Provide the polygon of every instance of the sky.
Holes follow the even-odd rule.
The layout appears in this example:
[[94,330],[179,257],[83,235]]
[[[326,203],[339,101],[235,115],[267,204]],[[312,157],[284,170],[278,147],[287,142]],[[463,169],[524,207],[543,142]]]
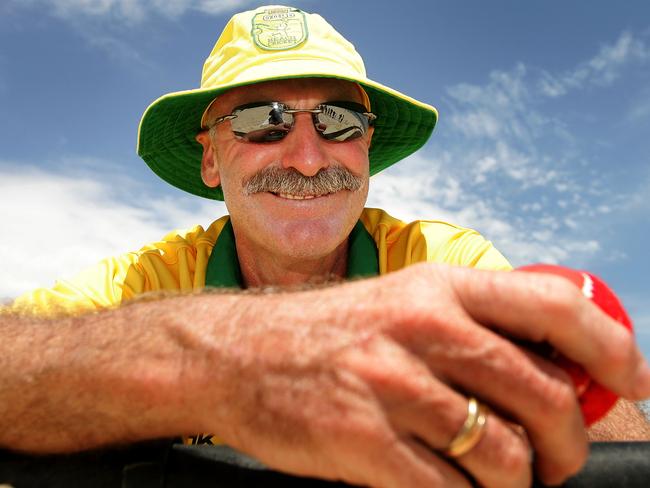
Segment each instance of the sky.
[[[422,150],[372,179],[369,203],[405,220],[421,218],[448,221],[479,230],[517,266],[537,262],[556,263],[597,273],[615,288],[631,314],[646,357],[650,357],[650,262],[646,244],[650,231],[650,2],[563,1],[407,0],[297,0],[291,5],[322,15],[357,47],[364,59],[369,77],[439,108],[440,119],[432,137]],[[0,298],[7,299],[38,286],[50,286],[56,278],[70,276],[106,256],[136,249],[173,229],[208,224],[226,211],[223,204],[188,195],[164,183],[134,154],[138,123],[144,108],[164,93],[198,87],[203,62],[231,14],[260,5],[246,0],[3,0],[0,4],[0,215],[3,237],[0,243]]]

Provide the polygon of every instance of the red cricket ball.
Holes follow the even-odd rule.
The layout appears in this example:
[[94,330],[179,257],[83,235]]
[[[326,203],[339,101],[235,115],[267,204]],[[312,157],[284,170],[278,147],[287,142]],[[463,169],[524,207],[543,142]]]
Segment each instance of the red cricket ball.
[[[517,268],[518,271],[549,273],[564,277],[581,289],[584,295],[596,304],[602,310],[632,332],[632,322],[615,293],[598,277],[588,272],[575,270],[555,265],[536,264]],[[568,373],[573,381],[586,425],[589,426],[605,416],[617,401],[617,395],[598,383],[590,377],[582,367],[562,355],[557,355],[552,360]]]

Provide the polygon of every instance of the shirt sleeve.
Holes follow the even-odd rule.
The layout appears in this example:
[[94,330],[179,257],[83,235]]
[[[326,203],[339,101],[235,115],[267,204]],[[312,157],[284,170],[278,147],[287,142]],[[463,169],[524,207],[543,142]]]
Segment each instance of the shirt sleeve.
[[15,299],[9,310],[14,313],[47,317],[78,315],[85,312],[95,311],[116,306],[122,302],[124,291],[139,293],[143,291],[146,278],[137,261],[137,256],[134,252],[120,256],[106,259],[101,261],[96,265],[81,272],[69,279],[59,280],[50,288],[39,288],[24,294]]
[[421,221],[410,229],[412,245],[412,261],[417,262],[424,261],[442,263],[488,270],[511,270],[512,267],[506,258],[496,249],[492,243],[474,230],[442,222]]
[[146,245],[138,251],[124,254],[102,260],[98,264],[79,273],[71,279],[59,280],[51,288],[40,288],[21,295],[8,307],[2,311],[44,317],[69,316],[118,306],[144,293],[159,291],[172,291],[189,292],[205,287],[205,269],[217,235],[223,225],[220,218],[206,233],[200,225],[186,231],[172,231],[160,241]]

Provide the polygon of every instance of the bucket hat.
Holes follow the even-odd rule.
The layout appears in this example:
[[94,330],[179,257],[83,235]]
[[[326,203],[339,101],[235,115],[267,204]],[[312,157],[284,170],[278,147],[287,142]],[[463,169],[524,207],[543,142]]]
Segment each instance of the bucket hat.
[[153,102],[144,112],[139,126],[137,152],[154,172],[170,184],[195,195],[223,201],[222,187],[210,188],[203,183],[200,172],[202,147],[194,138],[202,128],[202,117],[206,109],[217,96],[232,88],[272,80],[308,77],[323,77],[347,80],[359,84],[367,93],[372,111],[377,117],[369,153],[370,175],[376,174],[419,149],[428,139],[435,125],[438,115],[436,109],[368,78],[362,58],[351,44],[319,15],[308,13],[293,7],[270,5],[233,15],[204,63],[200,88],[166,94]]

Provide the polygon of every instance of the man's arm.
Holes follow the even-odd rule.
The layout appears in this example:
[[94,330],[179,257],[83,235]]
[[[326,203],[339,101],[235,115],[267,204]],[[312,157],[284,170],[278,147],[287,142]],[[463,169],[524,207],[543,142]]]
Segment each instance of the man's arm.
[[612,410],[602,419],[590,427],[588,431],[588,437],[590,441],[650,441],[650,424],[644,413],[632,402],[622,399],[620,399]]
[[122,308],[76,318],[44,323],[4,316],[0,332],[0,445],[33,452],[64,451],[149,438],[208,432],[279,470],[373,486],[467,485],[466,477],[441,455],[466,418],[467,397],[473,394],[494,407],[481,442],[455,461],[484,486],[522,486],[531,482],[528,444],[508,427],[511,420],[523,426],[536,453],[538,475],[547,482],[559,482],[578,470],[587,456],[586,436],[569,377],[550,362],[519,349],[501,334],[529,341],[547,341],[565,355],[582,365],[595,379],[624,397],[636,400],[650,395],[650,372],[628,333],[585,299],[574,286],[557,277],[483,271],[418,264],[383,277],[313,291],[259,295],[201,294],[133,304]]
[[[0,446],[33,452],[60,452],[80,450],[109,444],[176,435],[185,431],[184,418],[178,415],[185,410],[181,402],[184,384],[181,377],[189,350],[182,342],[182,332],[175,327],[176,317],[183,315],[187,324],[198,303],[182,297],[169,298],[154,302],[144,301],[133,305],[72,318],[45,320],[26,316],[2,315],[0,329],[0,416],[2,420]],[[222,299],[225,311],[227,299]]]

